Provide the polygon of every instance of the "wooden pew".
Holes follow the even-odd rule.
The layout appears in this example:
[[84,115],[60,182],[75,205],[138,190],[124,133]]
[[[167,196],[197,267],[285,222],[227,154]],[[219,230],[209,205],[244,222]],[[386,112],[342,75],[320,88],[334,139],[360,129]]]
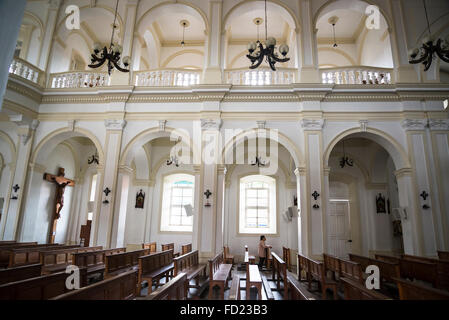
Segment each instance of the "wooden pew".
[[234,300],[232,301],[240,300],[240,278],[238,275],[234,275],[232,280],[230,289],[229,296],[228,300]]
[[57,296],[50,300],[133,300],[136,296],[137,270],[132,270],[107,279],[77,290],[72,291],[68,293]]
[[[308,259],[304,256],[300,254],[298,254],[298,270],[297,268],[298,276],[297,274],[298,281],[308,281],[309,283],[310,278],[309,280],[310,275],[308,269],[309,266]],[[304,278],[303,276],[304,274]]]
[[261,276],[263,284],[263,289],[264,289],[267,300],[275,300],[275,299],[270,286],[268,280],[264,274],[261,274]]
[[[198,250],[196,250],[180,256],[173,259],[174,267],[174,274],[175,278],[179,273],[185,273],[187,278],[187,283],[186,292],[188,293],[188,288],[194,288],[200,291],[197,295],[201,295],[202,289],[205,289],[204,283],[200,283],[200,276],[203,275],[206,279],[206,264],[199,264],[199,254]],[[190,284],[191,280],[195,280],[195,285]]]
[[224,291],[231,273],[232,265],[230,264],[224,264],[223,257],[223,252],[218,254],[213,258],[208,260],[209,264],[209,300],[212,300],[213,288],[218,285],[220,289],[220,299],[223,300],[224,298]]
[[13,245],[18,243],[15,241],[0,241],[0,247]]
[[371,290],[367,289],[365,285],[359,282],[349,278],[342,277],[340,280],[343,284],[344,288],[344,299],[347,300],[392,300],[389,297],[382,294],[375,290]]
[[290,248],[283,247],[283,260],[286,262],[287,266],[287,270],[290,271],[291,271],[292,264],[291,259],[291,252]]
[[151,242],[153,243],[143,244],[142,245],[142,249],[150,249],[150,253],[154,253],[157,252],[157,243],[155,242]]
[[367,257],[351,254],[349,254],[350,260],[356,262],[360,264],[363,270],[366,270],[367,266],[371,265],[375,265],[379,267],[381,279],[381,284],[385,282],[388,283],[395,283],[393,279],[394,277],[399,278],[400,276],[400,268],[399,263],[394,263],[373,259]]
[[187,279],[186,273],[181,273],[164,285],[153,292],[147,297],[142,300],[186,300],[187,296],[185,290]]
[[[41,276],[15,282],[8,283],[0,286],[0,300],[46,300],[68,292],[69,291],[66,286],[66,280],[69,275],[63,272],[62,272]],[[84,287],[87,283],[87,275],[85,269],[80,269],[81,287]]]
[[449,252],[447,251],[438,251],[438,255],[439,259],[444,260],[449,260]]
[[288,297],[289,300],[316,300],[316,299],[311,293],[301,286],[300,282],[298,280],[289,278],[288,285],[289,296]]
[[363,276],[364,272],[363,272],[360,264],[356,262],[352,261],[348,261],[343,259],[339,259],[339,264],[340,264],[339,268],[340,272],[339,274],[340,278],[345,277],[345,278],[349,278],[362,284],[364,283],[364,278]]
[[329,271],[332,275],[332,280],[336,281],[337,279],[337,274],[339,277],[340,272],[339,267],[340,269],[340,264],[338,258],[334,256],[326,254],[323,254],[324,268],[325,277]]
[[273,259],[272,264],[272,280],[276,282],[278,291],[281,291],[280,282],[282,281],[284,285],[284,299],[288,299],[288,288],[287,269],[287,265],[276,253],[272,252],[271,254]]
[[224,263],[230,264],[234,264],[234,255],[231,255],[229,249],[229,247],[225,246],[223,247],[224,259]]
[[380,255],[375,254],[375,258],[380,260],[394,262],[399,263],[400,268],[400,272],[401,278],[407,279],[414,280],[414,279],[424,281],[429,283],[433,286],[437,288],[438,286],[438,267],[437,263],[432,263],[430,262],[399,258],[390,256]]
[[246,300],[249,300],[250,296],[250,290],[253,286],[257,288],[258,292],[258,300],[262,300],[262,279],[257,265],[248,265],[248,270],[246,282]]
[[123,253],[126,251],[126,248],[114,248],[116,249],[111,249],[80,253],[72,254],[72,264],[77,266],[83,269],[83,267],[87,269],[88,278],[96,274],[101,274],[101,278],[103,278],[105,267],[106,256],[109,256],[114,254]]
[[40,263],[40,253],[44,251],[57,250],[68,249],[79,248],[79,245],[68,246],[54,245],[48,245],[42,246],[25,248],[21,248],[11,249],[9,252],[9,258],[8,267],[10,268],[25,265]]
[[[0,268],[5,268],[9,266],[10,261],[10,257],[13,251],[17,249],[24,249],[29,248],[32,250],[31,248],[38,249],[44,249],[48,247],[58,247],[59,245],[60,244],[55,244],[49,245],[45,244],[41,244],[39,245],[34,242],[32,243],[24,243],[18,244],[8,245],[1,247],[0,248]],[[39,262],[37,258],[37,261],[34,263],[28,263],[30,264],[34,264]]]
[[148,282],[148,294],[152,293],[153,280],[157,289],[161,278],[165,277],[167,282],[169,281],[170,277],[173,278],[173,272],[174,268],[173,259],[173,250],[169,250],[157,253],[153,253],[145,256],[140,256],[138,259],[138,266],[139,270],[138,277],[138,283],[137,283],[139,291],[142,287],[143,280]]
[[79,247],[68,249],[63,249],[44,251],[40,251],[40,262],[42,266],[42,274],[49,274],[57,272],[65,271],[68,265],[72,265],[72,255],[75,253],[81,253],[86,252],[99,251],[103,249],[101,245],[97,247]]
[[19,267],[3,269],[0,269],[0,285],[5,284],[10,282],[14,282],[23,280],[31,278],[38,277],[41,275],[41,264],[36,264],[32,265],[28,265]]
[[449,260],[436,259],[430,258],[411,255],[402,255],[402,258],[408,260],[424,262],[435,264],[437,265],[437,277],[436,281],[434,285],[437,288],[449,291]]
[[105,266],[104,277],[107,278],[112,277],[125,272],[132,270],[137,270],[139,263],[139,257],[148,255],[150,254],[149,249],[140,250],[109,255],[105,255]]
[[169,243],[167,244],[161,244],[162,251],[173,250],[174,253],[173,254],[174,257],[178,257],[180,254],[179,252],[175,252],[174,249],[174,243]]
[[0,242],[0,249],[6,248],[21,247],[26,247],[35,246],[39,243],[35,242],[25,242],[7,241],[2,241],[4,242]]
[[189,244],[185,244],[181,246],[181,255],[184,255],[188,253],[192,252],[192,245],[190,242]]
[[308,268],[307,270],[309,275],[308,284],[308,289],[311,290],[311,283],[313,279],[317,280],[320,285],[322,293],[322,300],[326,299],[326,292],[329,287],[333,292],[333,297],[335,301],[337,298],[337,282],[332,279],[328,279],[326,275],[326,271],[324,262],[320,262],[306,257],[308,264]]
[[399,295],[401,300],[449,300],[449,292],[438,289],[433,288],[429,286],[410,281],[405,279],[399,278],[395,278],[399,291]]

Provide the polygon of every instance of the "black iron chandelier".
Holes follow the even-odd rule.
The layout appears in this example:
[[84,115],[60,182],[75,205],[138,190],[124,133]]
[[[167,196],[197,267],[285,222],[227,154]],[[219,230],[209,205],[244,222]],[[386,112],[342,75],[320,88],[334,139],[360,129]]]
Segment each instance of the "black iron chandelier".
[[287,62],[291,59],[286,57],[289,51],[288,45],[282,44],[279,48],[279,52],[283,58],[280,58],[278,53],[275,52],[276,46],[276,39],[273,37],[268,37],[267,7],[267,0],[265,0],[265,37],[266,39],[265,44],[265,48],[259,39],[255,42],[248,43],[248,49],[249,53],[247,57],[251,62],[250,69],[255,69],[259,67],[262,63],[265,58],[270,67],[274,71],[276,71],[275,64],[278,62],[282,63]]
[[185,30],[189,25],[190,24],[187,20],[183,20],[181,21],[180,22],[180,23],[183,29],[183,34],[181,43],[181,47],[184,47],[185,45]]
[[419,48],[412,49],[410,52],[410,57],[409,64],[419,64],[421,63],[425,66],[424,71],[428,71],[430,68],[435,57],[435,54],[442,60],[449,63],[449,42],[442,39],[438,39],[435,43],[432,38],[430,24],[425,0],[423,0],[424,8],[425,13],[427,22],[429,37],[424,40],[422,46]]
[[262,161],[262,158],[260,156],[256,156],[255,160],[256,161],[251,163],[252,166],[256,166],[260,168],[260,167],[264,167],[268,164],[267,163],[266,161]]
[[[117,0],[114,20],[111,41],[108,49],[105,45],[102,49],[102,45],[98,43],[94,44],[93,52],[91,55],[91,64],[88,66],[91,68],[100,68],[107,60],[108,66],[108,74],[111,75],[112,70],[115,68],[122,72],[130,72],[129,68],[130,58],[128,56],[121,59],[121,56],[123,48],[118,44],[113,42],[116,28],[117,28],[116,21],[117,23],[118,8],[119,0]],[[119,65],[122,61],[124,68]]]
[[90,165],[94,163],[96,163],[98,166],[99,162],[99,157],[97,151],[95,154],[88,158],[88,165]]
[[352,167],[353,167],[354,163],[353,159],[351,159],[346,155],[345,150],[345,144],[343,139],[343,156],[340,160],[340,167],[343,168],[347,165],[347,166]]

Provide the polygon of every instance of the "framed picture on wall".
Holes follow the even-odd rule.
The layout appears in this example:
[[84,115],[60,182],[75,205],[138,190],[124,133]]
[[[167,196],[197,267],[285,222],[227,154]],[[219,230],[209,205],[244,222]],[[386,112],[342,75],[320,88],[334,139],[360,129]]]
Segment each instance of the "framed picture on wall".
[[378,196],[376,196],[376,212],[379,213],[387,213],[386,210],[386,203],[385,198],[380,192]]
[[137,193],[136,197],[136,201],[135,208],[143,209],[144,207],[145,198],[145,194],[141,189],[139,193]]

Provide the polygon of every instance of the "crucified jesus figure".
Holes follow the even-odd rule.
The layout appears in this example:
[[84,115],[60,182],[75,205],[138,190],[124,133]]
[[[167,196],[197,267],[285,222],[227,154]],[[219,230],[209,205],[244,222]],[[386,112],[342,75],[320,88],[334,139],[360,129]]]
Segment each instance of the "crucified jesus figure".
[[55,205],[55,210],[53,214],[51,227],[49,235],[49,243],[54,243],[56,230],[57,222],[60,218],[60,214],[64,205],[64,196],[65,188],[68,186],[72,187],[75,186],[75,182],[69,179],[65,178],[65,168],[59,168],[58,175],[54,175],[46,173],[44,175],[44,180],[56,184]]

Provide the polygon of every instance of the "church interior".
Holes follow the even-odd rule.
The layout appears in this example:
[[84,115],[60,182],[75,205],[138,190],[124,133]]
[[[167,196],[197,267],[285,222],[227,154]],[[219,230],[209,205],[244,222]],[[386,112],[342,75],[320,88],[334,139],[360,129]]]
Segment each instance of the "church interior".
[[0,54],[0,300],[448,300],[449,294],[449,2],[445,0],[57,0],[1,0],[0,5],[0,36],[3,48]]

